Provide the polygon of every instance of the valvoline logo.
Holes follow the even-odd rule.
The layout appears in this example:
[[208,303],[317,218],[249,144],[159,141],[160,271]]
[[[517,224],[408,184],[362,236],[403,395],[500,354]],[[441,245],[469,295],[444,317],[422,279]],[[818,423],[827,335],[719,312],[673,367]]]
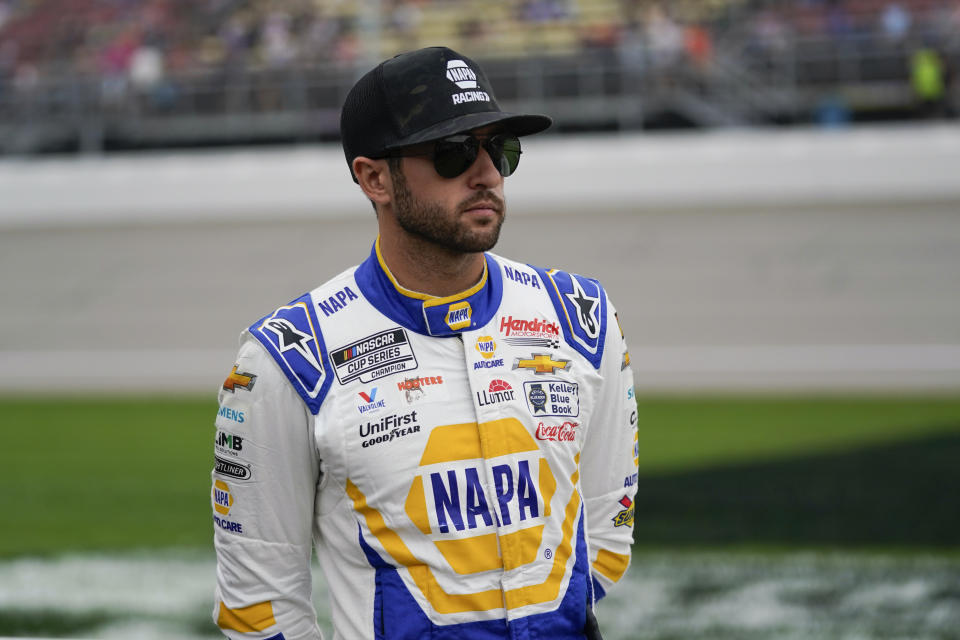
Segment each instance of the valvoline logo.
[[364,391],[359,392],[358,394],[362,402],[357,408],[360,413],[363,414],[371,411],[375,411],[384,408],[386,404],[386,399],[381,397],[379,400],[377,396],[378,388],[373,386],[368,393]]

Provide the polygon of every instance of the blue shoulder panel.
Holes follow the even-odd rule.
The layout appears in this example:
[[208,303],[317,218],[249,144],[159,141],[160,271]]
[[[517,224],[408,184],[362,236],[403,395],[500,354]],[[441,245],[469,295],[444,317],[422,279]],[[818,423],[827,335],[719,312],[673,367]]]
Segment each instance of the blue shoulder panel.
[[264,346],[277,362],[313,414],[318,412],[332,382],[324,363],[328,356],[309,293],[253,323],[249,330]]
[[597,370],[600,366],[607,327],[607,309],[606,296],[602,287],[597,280],[554,269],[546,270],[529,265],[538,273],[546,288],[559,318],[566,341],[587,359]]

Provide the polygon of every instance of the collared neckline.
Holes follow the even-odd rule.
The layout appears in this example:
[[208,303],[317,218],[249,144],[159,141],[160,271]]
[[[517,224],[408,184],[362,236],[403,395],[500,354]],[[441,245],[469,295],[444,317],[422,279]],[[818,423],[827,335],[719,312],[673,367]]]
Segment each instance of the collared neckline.
[[450,296],[441,297],[414,291],[401,286],[384,261],[380,249],[378,237],[373,246],[370,255],[358,268],[355,274],[358,286],[365,297],[385,315],[406,328],[426,335],[437,336],[453,336],[486,324],[498,310],[502,294],[502,278],[499,266],[489,253],[484,254],[484,271],[479,281],[469,289]]

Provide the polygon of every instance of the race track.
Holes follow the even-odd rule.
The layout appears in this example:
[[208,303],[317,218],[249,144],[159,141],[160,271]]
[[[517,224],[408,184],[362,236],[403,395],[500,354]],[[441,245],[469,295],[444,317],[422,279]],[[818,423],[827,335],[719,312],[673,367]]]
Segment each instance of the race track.
[[[726,389],[958,389],[960,375],[960,201],[744,208],[639,210],[548,215],[541,211],[509,216],[498,253],[599,277],[615,301],[630,345],[639,389],[665,390]],[[201,218],[196,222],[17,227],[0,232],[0,302],[0,389],[67,392],[87,389],[213,392],[231,366],[240,328],[365,257],[376,234],[372,211],[360,200],[352,217],[305,218],[258,221]]]

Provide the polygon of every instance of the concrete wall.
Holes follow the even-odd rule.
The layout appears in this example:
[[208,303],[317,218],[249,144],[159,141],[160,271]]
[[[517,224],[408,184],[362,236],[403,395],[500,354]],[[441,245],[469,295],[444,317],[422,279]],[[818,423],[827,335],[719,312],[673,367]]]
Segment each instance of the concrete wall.
[[[881,130],[754,132],[530,139],[518,174],[507,182],[510,215],[497,252],[546,266],[556,266],[599,277],[615,299],[631,347],[638,388],[664,390],[960,390],[960,132],[951,126]],[[337,148],[308,147],[297,149],[0,162],[0,390],[215,390],[232,364],[238,330],[266,312],[364,258],[376,232],[371,210],[349,178]]]

